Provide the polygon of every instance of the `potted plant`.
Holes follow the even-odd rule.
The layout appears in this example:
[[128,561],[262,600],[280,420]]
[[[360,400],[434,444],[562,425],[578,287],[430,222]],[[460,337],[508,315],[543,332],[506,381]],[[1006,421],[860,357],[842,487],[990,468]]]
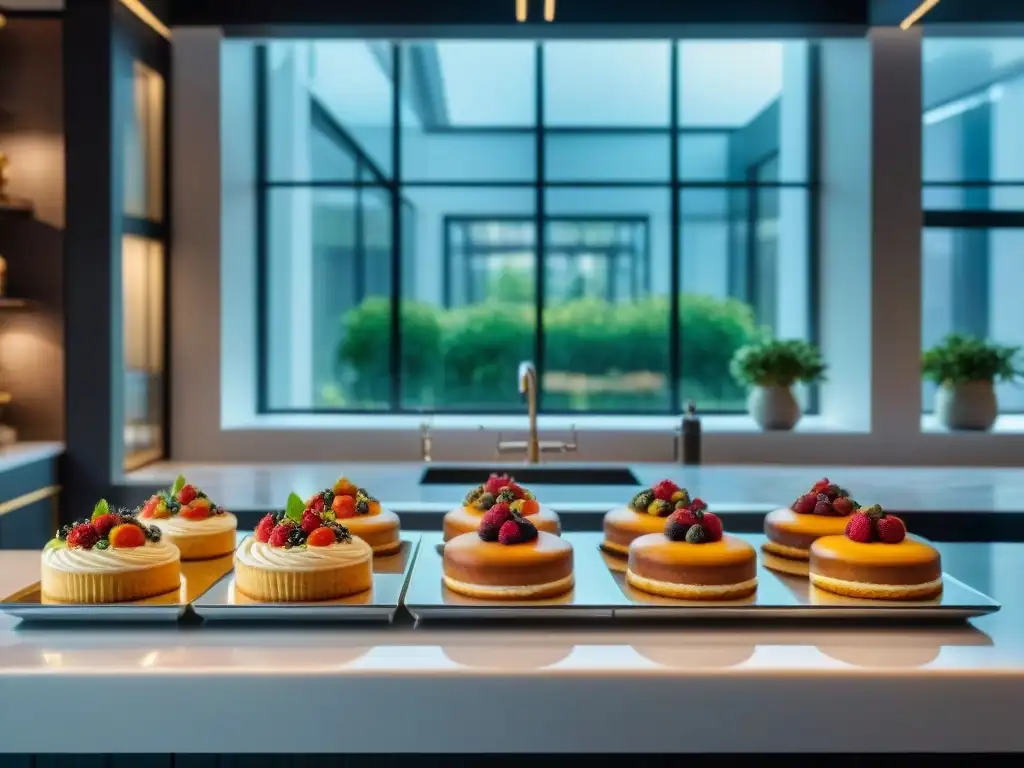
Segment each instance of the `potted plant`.
[[812,383],[823,379],[826,368],[819,351],[814,345],[804,341],[768,339],[746,345],[737,350],[730,363],[730,371],[737,382],[750,387],[747,403],[748,411],[756,423],[764,430],[791,430],[800,419],[801,411],[791,387],[795,382]]
[[993,425],[998,413],[997,401],[994,384],[996,380],[1010,381],[1021,375],[1015,364],[1020,347],[1000,345],[966,335],[953,333],[948,335],[937,345],[922,354],[922,373],[925,378],[938,384],[935,401],[935,414],[941,426],[953,430],[987,430]]

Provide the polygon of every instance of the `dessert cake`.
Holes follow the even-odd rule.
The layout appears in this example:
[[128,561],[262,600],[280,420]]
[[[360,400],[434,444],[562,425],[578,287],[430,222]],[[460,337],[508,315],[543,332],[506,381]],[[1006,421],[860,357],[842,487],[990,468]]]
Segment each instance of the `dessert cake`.
[[131,511],[112,511],[106,501],[99,501],[90,517],[60,528],[56,537],[46,544],[42,554],[41,590],[44,600],[67,603],[109,603],[139,600],[175,591],[180,588],[180,554],[176,546],[163,540],[159,528],[145,526]]
[[942,577],[940,555],[934,548],[916,538],[908,538],[905,525],[900,518],[885,513],[879,505],[860,510],[850,517],[844,534],[819,538],[810,547],[809,575],[812,584],[818,588],[835,594],[858,598],[898,600],[915,600],[935,597],[942,592]]
[[459,535],[476,531],[480,525],[483,515],[499,502],[506,503],[520,515],[528,518],[538,530],[558,535],[560,534],[560,521],[558,515],[548,508],[540,505],[533,493],[519,485],[508,475],[491,474],[487,481],[471,490],[465,497],[463,505],[448,512],[443,519],[444,540],[447,541]]
[[706,504],[700,499],[691,500],[687,490],[666,479],[636,494],[626,506],[611,510],[604,516],[603,523],[604,537],[601,546],[608,553],[621,559],[621,570],[625,569],[625,561],[631,542],[640,536],[663,532],[666,518],[676,510],[694,506],[700,509],[706,509]]
[[762,546],[763,564],[773,570],[797,576],[807,576],[811,544],[821,536],[839,535],[843,533],[853,513],[859,506],[844,489],[824,478],[813,485],[809,491],[796,499],[791,507],[774,511],[765,516],[764,531],[768,539]]
[[555,597],[571,590],[574,585],[572,545],[558,536],[538,529],[530,519],[511,509],[507,503],[499,502],[482,517],[477,531],[459,535],[446,542],[443,555],[443,583],[451,591],[476,598],[494,600],[531,600]]
[[160,530],[164,539],[178,547],[183,561],[210,559],[227,555],[234,551],[236,544],[237,518],[223,508],[213,503],[205,493],[186,481],[180,474],[169,490],[159,492],[148,499],[141,508],[138,515],[147,524]]
[[756,553],[753,547],[739,538],[724,535],[720,517],[709,512],[693,507],[680,509],[670,514],[663,524],[663,532],[644,535],[635,539],[629,547],[626,581],[636,589],[664,597],[692,600],[724,600],[741,598],[753,594],[757,587],[756,570],[757,566]]
[[251,599],[266,602],[299,602],[333,600],[368,590],[372,585],[372,549],[365,541],[352,535],[328,510],[308,506],[294,493],[289,496],[286,510],[267,515],[260,521],[254,534],[242,541],[235,553],[234,567],[235,588]]
[[394,512],[382,509],[381,504],[364,489],[357,486],[345,477],[341,477],[332,486],[307,499],[305,506],[323,515],[327,521],[341,520],[351,534],[363,540],[372,548],[374,555],[383,556],[397,553],[401,549],[400,520]]

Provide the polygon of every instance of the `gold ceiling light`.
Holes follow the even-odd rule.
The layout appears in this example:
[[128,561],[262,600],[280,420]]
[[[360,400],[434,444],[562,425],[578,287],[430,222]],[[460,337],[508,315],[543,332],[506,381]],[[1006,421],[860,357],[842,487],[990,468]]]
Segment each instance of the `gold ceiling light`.
[[0,11],[0,29],[2,29],[6,24],[7,23],[7,19],[1,8]]
[[[528,11],[528,0],[516,0],[515,5],[515,15],[517,22],[521,23],[527,21]],[[556,0],[544,0],[544,19],[548,22],[553,22],[555,18],[555,10]]]
[[527,18],[527,0],[516,0],[515,5],[515,13],[517,22],[525,22]]
[[545,0],[544,9],[544,17],[546,22],[553,22],[555,17],[555,4],[556,0]]
[[905,31],[918,21],[938,4],[939,0],[923,0],[900,24],[900,28]]

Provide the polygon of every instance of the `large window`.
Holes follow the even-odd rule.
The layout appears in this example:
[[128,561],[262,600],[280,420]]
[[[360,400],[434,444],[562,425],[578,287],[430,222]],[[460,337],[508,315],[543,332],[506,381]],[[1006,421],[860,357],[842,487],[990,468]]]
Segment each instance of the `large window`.
[[514,372],[521,360],[534,360],[540,377],[540,408],[547,412],[674,413],[692,398],[703,411],[742,411],[744,394],[729,377],[728,362],[736,348],[761,333],[812,339],[812,94],[814,46],[804,41],[424,41],[396,44],[374,41],[271,42],[259,53],[260,151],[260,408],[265,411],[518,411],[523,407]]
[[[1024,104],[1024,38],[936,38],[923,41],[923,190],[924,226],[922,257],[922,342],[926,349],[952,330],[1008,344],[1024,345],[1024,306],[1017,295],[1024,282]],[[1003,412],[1024,412],[1024,389],[1008,384],[999,387],[999,405]],[[923,402],[926,411],[933,407],[934,384],[924,383]]]

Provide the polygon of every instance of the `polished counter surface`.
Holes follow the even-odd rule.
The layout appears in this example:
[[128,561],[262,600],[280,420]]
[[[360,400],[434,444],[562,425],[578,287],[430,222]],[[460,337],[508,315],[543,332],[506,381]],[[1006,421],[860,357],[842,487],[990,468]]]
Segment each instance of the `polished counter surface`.
[[[341,627],[216,626],[32,628],[0,616],[0,751],[199,752],[442,752],[861,751],[1024,751],[1019,715],[1024,708],[1024,544],[941,544],[945,571],[1002,602],[1003,610],[965,625],[927,627],[754,624],[706,625],[619,623],[580,626],[528,625]],[[0,552],[0,590],[4,595],[19,587],[38,565],[38,552]],[[289,717],[312,712],[333,727],[293,728]],[[116,715],[116,738],[109,727]]]

